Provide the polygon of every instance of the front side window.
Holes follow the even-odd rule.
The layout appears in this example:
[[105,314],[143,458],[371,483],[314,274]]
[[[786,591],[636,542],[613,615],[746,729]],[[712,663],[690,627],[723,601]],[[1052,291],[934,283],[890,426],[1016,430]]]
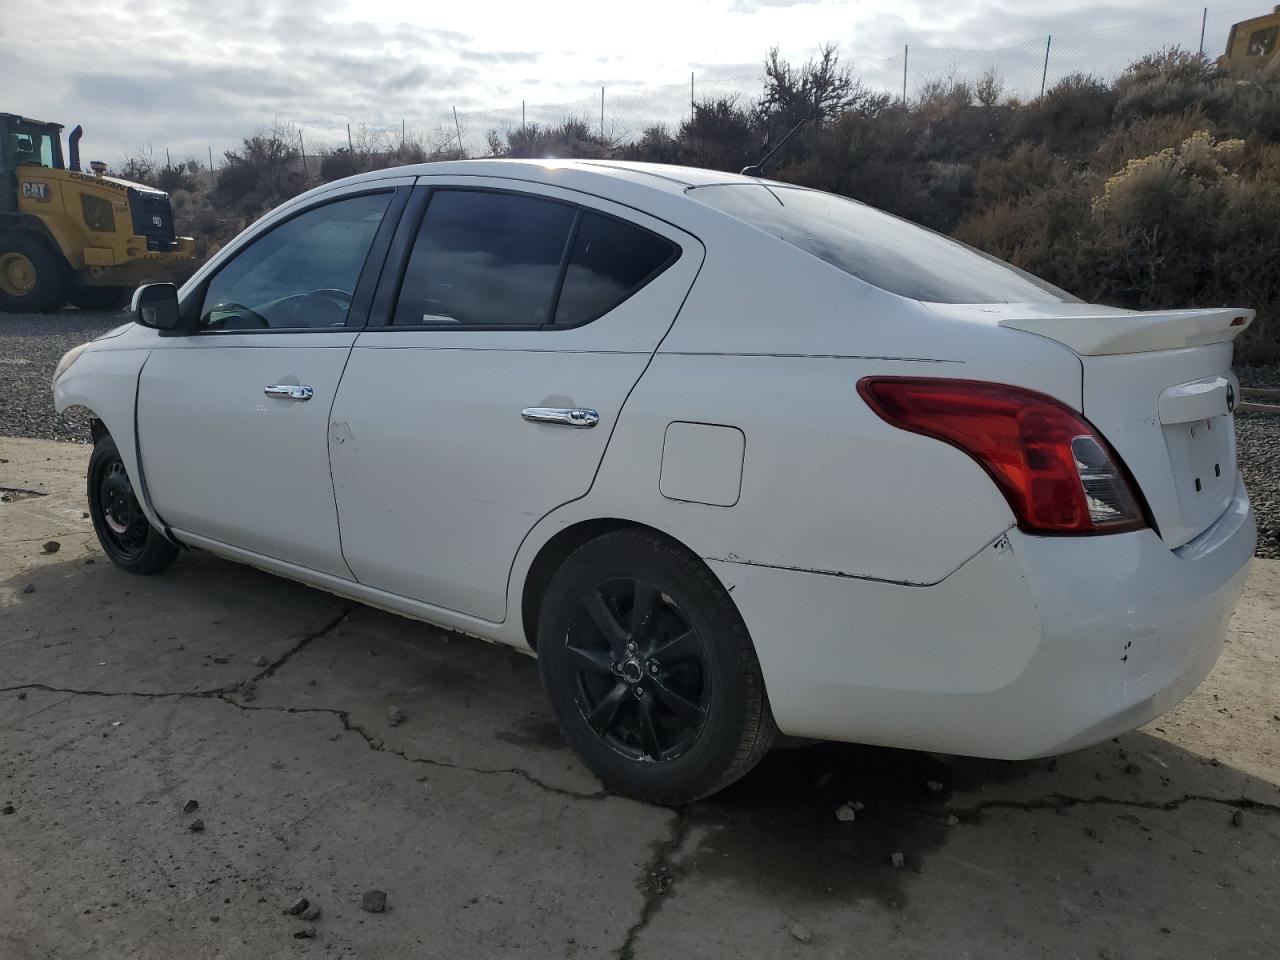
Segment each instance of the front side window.
[[239,251],[211,280],[205,293],[198,325],[201,331],[245,330],[279,328],[323,328],[344,326],[364,263],[393,196],[390,191],[341,199],[309,210],[284,222]]
[[13,158],[13,165],[28,164],[37,165],[49,168],[61,168],[60,159],[53,134],[41,128],[17,126],[10,134],[10,154]]
[[1247,52],[1247,56],[1268,56],[1275,51],[1277,38],[1280,33],[1280,27],[1272,27],[1254,31],[1249,38]]
[[772,184],[743,183],[690,188],[688,195],[775,236],[852,275],[892,294],[923,301],[947,303],[1030,303],[1075,300],[1069,294],[1006,263],[942,235],[862,203],[818,191]]
[[575,207],[526,195],[475,191],[439,190],[433,192],[408,263],[393,321],[395,325],[468,326],[539,326],[549,323],[561,265],[576,214]]
[[593,213],[585,212],[575,236],[555,317],[555,324],[577,324],[587,322],[611,310],[670,263],[677,251],[672,243],[639,227]]

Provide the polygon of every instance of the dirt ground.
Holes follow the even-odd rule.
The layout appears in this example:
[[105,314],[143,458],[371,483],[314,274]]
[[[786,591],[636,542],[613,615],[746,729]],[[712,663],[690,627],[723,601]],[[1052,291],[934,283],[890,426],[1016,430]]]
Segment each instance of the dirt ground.
[[[1275,958],[1280,924],[1280,561],[1257,560],[1222,659],[1204,686],[1176,711],[1132,735],[1052,761],[1005,763],[831,744],[776,749],[751,776],[717,798],[674,812],[607,795],[560,741],[530,659],[197,553],[182,557],[165,576],[138,579],[119,572],[102,557],[83,511],[86,445],[0,438],[0,487],[43,492],[0,504],[0,958],[78,957],[597,957],[1154,958]],[[311,920],[282,913],[299,896],[321,909]],[[386,891],[386,912],[364,911],[363,892]],[[835,819],[842,803],[863,804],[852,823]],[[390,706],[406,715],[391,726]]]

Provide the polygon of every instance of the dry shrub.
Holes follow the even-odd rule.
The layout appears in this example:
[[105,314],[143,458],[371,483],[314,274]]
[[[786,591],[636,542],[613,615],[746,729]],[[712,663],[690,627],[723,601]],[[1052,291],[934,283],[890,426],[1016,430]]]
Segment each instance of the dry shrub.
[[1118,114],[1123,117],[1146,116],[1156,114],[1181,113],[1194,104],[1206,101],[1223,75],[1222,70],[1205,55],[1174,46],[1161,49],[1134,62],[1114,84]]
[[1018,199],[1051,186],[1057,178],[1056,171],[1061,165],[1043,143],[1024,143],[1016,146],[1007,157],[987,158],[979,165],[974,184],[975,197],[980,206]]
[[1075,72],[1062,79],[1042,97],[1017,111],[1014,133],[1019,140],[1040,141],[1053,152],[1076,153],[1090,150],[1104,134],[1111,122],[1116,103],[1116,95],[1107,84],[1095,77]]
[[1201,105],[1196,104],[1183,113],[1137,118],[1113,127],[1101,141],[1092,159],[1092,164],[1098,169],[1109,172],[1120,170],[1128,161],[1154,154],[1166,148],[1176,147],[1197,131],[1213,129]]

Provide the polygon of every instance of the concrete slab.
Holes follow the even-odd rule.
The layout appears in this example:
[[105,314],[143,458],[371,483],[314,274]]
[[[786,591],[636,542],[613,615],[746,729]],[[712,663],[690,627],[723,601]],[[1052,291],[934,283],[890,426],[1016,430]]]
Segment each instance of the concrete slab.
[[[0,956],[261,956],[798,957],[1273,957],[1280,929],[1280,651],[1280,562],[1258,561],[1218,668],[1186,704],[1140,731],[1054,761],[1003,763],[834,744],[776,749],[753,775],[719,796],[673,813],[607,795],[560,741],[528,657],[379,612],[202,554],[185,555],[162,577],[130,578],[104,560],[83,514],[85,446],[0,437],[0,489],[40,491],[0,505],[0,809],[0,921]],[[308,923],[280,912],[299,895],[320,904],[321,916]],[[365,913],[359,895],[372,887],[388,892],[387,913]],[[844,802],[861,805],[851,823],[834,817]],[[404,722],[389,724],[388,707],[404,710]]]

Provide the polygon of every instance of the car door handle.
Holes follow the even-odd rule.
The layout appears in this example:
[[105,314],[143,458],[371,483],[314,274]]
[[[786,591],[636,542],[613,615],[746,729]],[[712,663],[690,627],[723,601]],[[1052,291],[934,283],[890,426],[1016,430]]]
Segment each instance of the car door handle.
[[565,425],[578,428],[592,428],[599,422],[599,415],[596,410],[588,408],[570,408],[530,407],[521,411],[524,421]]
[[307,385],[298,385],[282,384],[280,385],[271,385],[264,388],[264,394],[270,397],[289,399],[299,401],[306,401],[312,398],[314,391],[312,387]]

